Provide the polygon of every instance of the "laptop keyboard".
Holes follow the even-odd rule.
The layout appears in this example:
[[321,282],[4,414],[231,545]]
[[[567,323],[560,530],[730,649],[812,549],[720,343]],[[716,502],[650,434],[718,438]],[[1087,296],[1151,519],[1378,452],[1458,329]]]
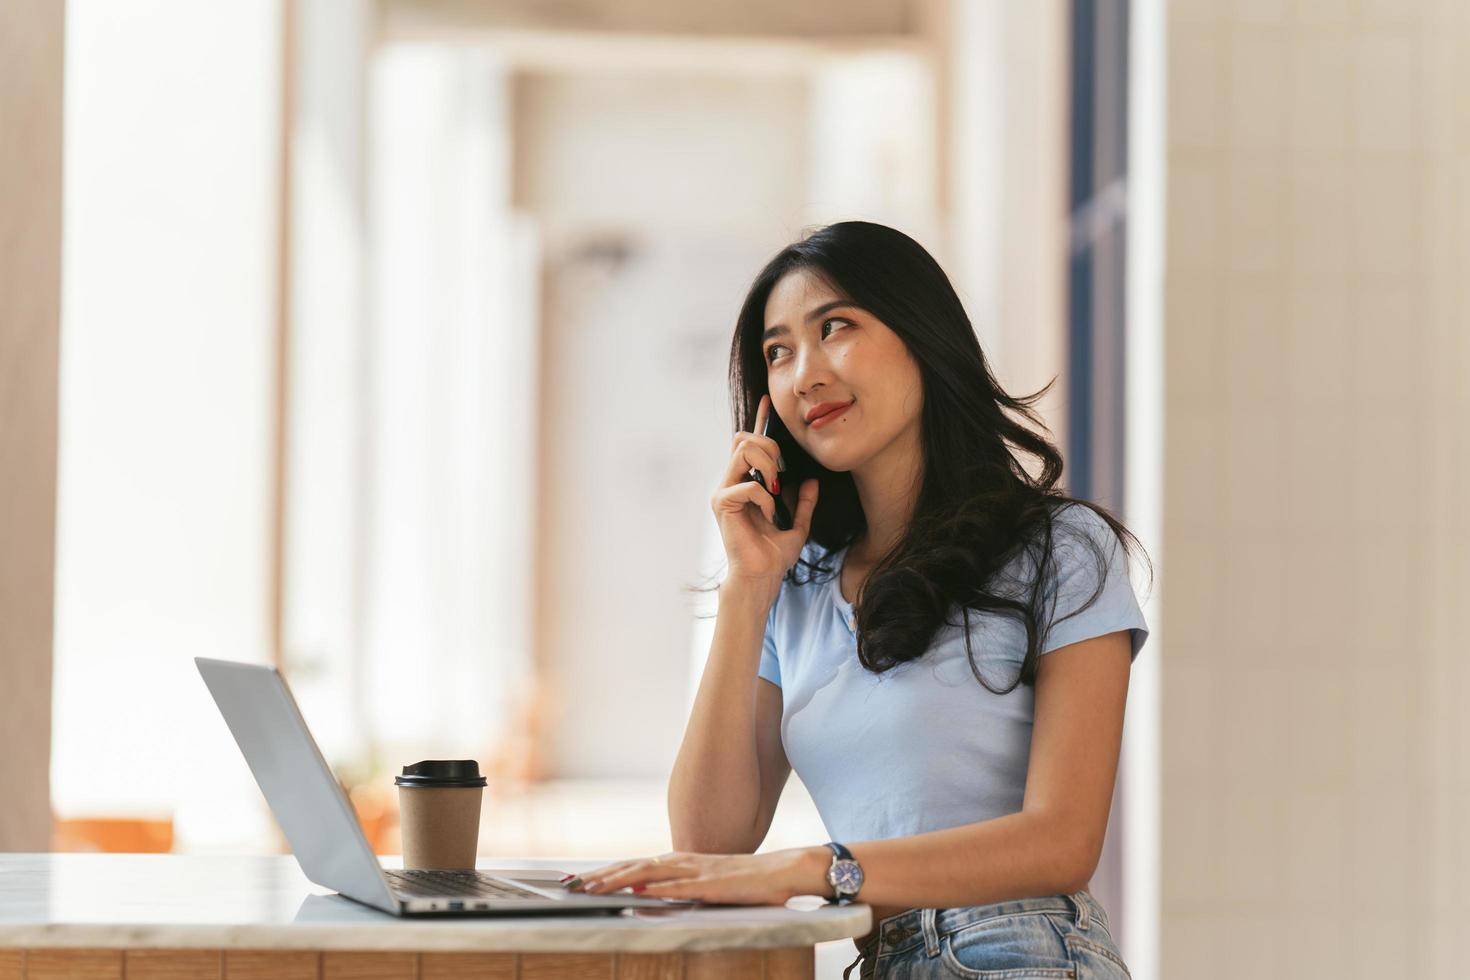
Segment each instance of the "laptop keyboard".
[[384,870],[406,897],[431,897],[454,896],[552,901],[543,895],[482,876],[472,871],[422,870]]

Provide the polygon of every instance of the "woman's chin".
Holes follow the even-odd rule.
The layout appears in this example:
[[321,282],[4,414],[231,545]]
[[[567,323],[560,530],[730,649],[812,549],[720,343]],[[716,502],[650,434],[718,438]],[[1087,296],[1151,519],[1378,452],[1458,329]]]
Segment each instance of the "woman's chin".
[[849,472],[859,467],[863,460],[849,453],[827,453],[820,456],[813,455],[813,459],[828,471],[839,473]]

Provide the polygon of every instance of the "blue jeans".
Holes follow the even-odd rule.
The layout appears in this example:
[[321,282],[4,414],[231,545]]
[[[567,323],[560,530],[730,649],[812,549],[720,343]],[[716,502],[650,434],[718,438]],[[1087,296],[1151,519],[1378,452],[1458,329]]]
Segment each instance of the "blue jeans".
[[844,973],[844,979],[861,960],[860,980],[919,980],[965,978],[973,980],[1043,978],[1071,978],[1075,980],[1120,980],[1131,977],[1108,929],[1105,912],[1092,895],[1084,890],[1071,895],[1028,899],[955,909],[912,909],[882,920],[866,948]]

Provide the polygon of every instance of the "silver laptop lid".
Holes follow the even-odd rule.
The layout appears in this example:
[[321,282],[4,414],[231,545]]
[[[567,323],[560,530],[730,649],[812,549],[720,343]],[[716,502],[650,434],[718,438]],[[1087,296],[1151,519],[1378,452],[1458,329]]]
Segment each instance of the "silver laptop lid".
[[194,658],[200,672],[283,831],[305,875],[315,883],[372,906],[400,915],[401,910],[361,829],[351,805],[318,748],[283,677],[275,668],[206,658]]

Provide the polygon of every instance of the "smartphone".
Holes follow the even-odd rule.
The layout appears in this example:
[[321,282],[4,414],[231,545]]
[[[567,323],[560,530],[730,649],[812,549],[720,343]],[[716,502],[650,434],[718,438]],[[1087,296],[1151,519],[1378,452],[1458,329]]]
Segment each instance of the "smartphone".
[[[794,523],[789,509],[780,495],[772,493],[774,501],[775,525],[779,530],[790,530]],[[746,482],[753,480],[770,492],[760,471],[752,466],[748,472]],[[760,434],[768,437],[771,420],[775,413],[774,408],[770,408]]]

